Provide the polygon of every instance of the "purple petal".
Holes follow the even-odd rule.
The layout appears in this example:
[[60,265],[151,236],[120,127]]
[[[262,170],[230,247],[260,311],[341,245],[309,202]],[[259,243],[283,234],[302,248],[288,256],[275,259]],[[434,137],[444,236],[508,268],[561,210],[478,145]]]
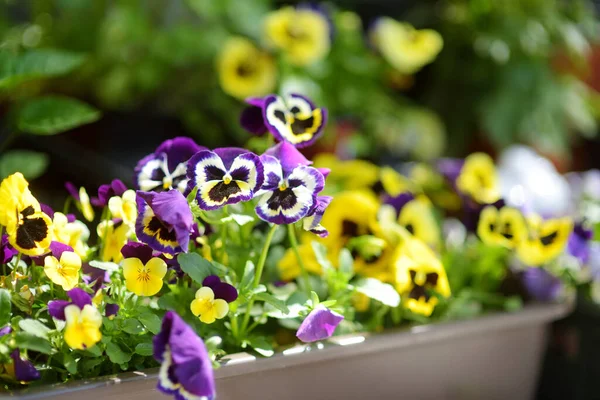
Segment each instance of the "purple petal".
[[396,211],[397,215],[398,215],[404,206],[415,198],[413,194],[409,192],[405,192],[393,197],[388,195],[386,195],[383,201],[385,205],[386,204],[393,206]]
[[13,331],[12,330],[11,326],[6,326],[2,328],[0,328],[0,337],[4,336],[5,335],[9,334]]
[[119,310],[119,305],[115,304],[107,304],[105,308],[105,316],[107,317],[116,316]]
[[461,171],[464,164],[464,159],[448,158],[444,158],[437,161],[437,167],[440,172],[450,183],[454,184],[459,176]]
[[164,142],[156,149],[155,154],[165,153],[167,156],[167,162],[169,171],[174,171],[178,164],[185,162],[196,153],[201,150],[205,150],[206,148],[195,143],[195,141],[187,137],[177,137]]
[[593,231],[584,227],[582,224],[576,224],[569,238],[567,247],[569,254],[579,259],[582,264],[586,264],[588,262],[590,255],[590,242],[593,236]]
[[230,169],[234,159],[242,154],[251,153],[247,150],[242,148],[230,147],[226,147],[224,148],[217,148],[212,151],[218,155],[221,159],[226,169]]
[[74,288],[67,292],[67,294],[72,300],[71,304],[75,304],[78,308],[83,309],[85,305],[92,305],[92,298],[90,294],[79,288]]
[[114,196],[121,196],[127,189],[124,183],[119,179],[115,179],[109,184],[105,184],[100,186],[98,190],[98,197],[91,199],[92,204],[98,207],[105,207],[108,203],[109,199]]
[[15,349],[10,356],[13,360],[15,374],[15,378],[19,381],[27,382],[40,379],[40,374],[31,362],[27,360],[23,360],[20,356],[20,353],[18,349]]
[[149,246],[143,243],[130,241],[121,248],[121,253],[124,258],[137,258],[145,265],[153,256],[153,249]]
[[243,128],[252,134],[257,136],[261,136],[268,132],[268,130],[264,122],[262,108],[254,106],[250,106],[245,108],[242,112],[240,116],[240,123]]
[[539,301],[548,302],[555,300],[561,294],[563,286],[562,281],[558,278],[552,275],[542,268],[532,267],[524,271],[522,275],[522,281],[530,296]]
[[332,311],[322,306],[318,306],[307,316],[298,329],[296,336],[303,342],[307,343],[326,339],[332,336],[336,328],[344,318],[343,316]]
[[202,283],[202,286],[206,286],[211,288],[212,290],[217,285],[222,282],[221,281],[219,277],[215,275],[210,275],[205,278]]
[[54,218],[54,211],[50,206],[46,204],[40,203],[40,205],[41,211],[47,215],[52,219]]
[[72,247],[62,243],[54,241],[52,241],[49,247],[50,250],[53,256],[59,260],[61,259],[62,253],[66,251],[70,252],[74,251]]
[[321,173],[325,179],[327,178],[331,171],[331,169],[327,168],[317,168],[318,171],[321,172]]
[[81,200],[80,199],[78,190],[72,182],[65,182],[65,187],[69,194],[77,201]]
[[93,267],[86,262],[82,264],[82,270],[83,274],[82,279],[87,285],[93,284],[91,288],[95,293],[102,288],[103,288],[105,283],[110,283],[110,275],[108,271]]
[[0,264],[5,264],[18,254],[18,251],[11,246],[8,239],[8,235],[4,234],[0,241]]
[[238,296],[238,293],[235,287],[227,283],[224,282],[220,282],[212,288],[216,299],[222,299],[230,303],[236,300]]
[[312,164],[312,161],[310,161],[291,144],[287,142],[283,141],[267,150],[264,154],[275,157],[281,164],[284,175],[285,176],[291,173],[297,166],[302,165],[307,166]]
[[260,97],[254,97],[246,98],[245,101],[248,104],[262,109],[263,108],[265,104],[265,99],[269,96],[267,96],[259,98]]
[[67,221],[68,223],[72,223],[76,221],[76,217],[75,214],[70,213],[66,215]]
[[51,317],[55,318],[56,319],[64,321],[66,319],[65,317],[64,310],[66,306],[70,304],[70,302],[65,300],[54,300],[48,302],[48,311]]

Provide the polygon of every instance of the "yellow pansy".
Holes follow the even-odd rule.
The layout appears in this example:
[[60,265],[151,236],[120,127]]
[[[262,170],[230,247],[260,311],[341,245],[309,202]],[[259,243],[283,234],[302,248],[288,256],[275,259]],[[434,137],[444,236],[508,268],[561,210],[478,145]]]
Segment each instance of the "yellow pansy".
[[126,282],[127,289],[139,296],[152,296],[158,293],[161,289],[163,285],[163,279],[167,271],[167,266],[164,260],[160,258],[154,257],[144,265],[140,259],[136,258],[128,258],[123,261],[123,272]]
[[31,193],[28,188],[28,183],[21,173],[16,173],[3,180],[0,186],[0,224],[5,226],[9,239],[10,244],[21,253],[32,256],[38,256],[45,253],[52,239],[51,230],[52,222],[48,215],[42,212],[38,201]]
[[435,217],[432,205],[427,198],[423,196],[419,196],[405,204],[400,211],[398,219],[398,223],[414,236],[435,249],[439,248],[441,240],[441,233],[439,224]]
[[79,199],[78,203],[80,210],[87,221],[91,222],[94,218],[94,211],[91,204],[89,196],[86,191],[84,187],[81,187],[79,191]]
[[288,6],[268,14],[264,22],[264,30],[267,42],[272,46],[284,52],[290,63],[300,66],[309,65],[325,57],[330,49],[330,30],[328,21],[322,13],[308,8],[296,8]]
[[68,251],[64,251],[61,255],[59,260],[55,257],[51,255],[45,257],[44,262],[44,271],[47,277],[54,283],[61,286],[66,291],[75,287],[79,281],[79,273],[82,263],[80,256],[73,252]]
[[101,340],[102,336],[100,329],[102,322],[102,317],[98,310],[90,304],[86,305],[81,309],[75,305],[71,304],[64,308],[66,323],[64,337],[65,341],[70,348],[79,350],[88,349],[92,347]]
[[443,46],[443,40],[440,34],[436,31],[427,29],[421,30],[417,30],[408,23],[402,23],[387,17],[383,17],[378,20],[370,34],[371,39],[375,46],[390,65],[400,72],[406,74],[412,74],[416,72],[425,65],[433,61],[441,50]]
[[195,297],[190,306],[192,312],[195,316],[199,317],[200,321],[208,324],[212,323],[217,319],[222,319],[229,313],[229,305],[224,299],[215,299],[213,290],[209,287],[206,286],[201,288],[196,292]]
[[222,49],[219,55],[217,65],[218,63],[219,82],[224,92],[234,97],[242,99],[255,96],[262,96],[272,92],[275,87],[276,81],[276,69],[275,64],[270,55],[259,49],[250,41],[242,37],[234,37],[227,40]]
[[456,183],[459,190],[468,195],[481,204],[490,204],[495,202],[500,199],[498,180],[496,169],[493,161],[491,157],[484,153],[473,153],[466,158]]
[[431,315],[439,300],[430,293],[434,291],[444,297],[449,297],[451,293],[449,284],[445,270],[441,262],[427,245],[418,239],[406,239],[398,248],[394,262],[395,282],[396,289],[403,297],[403,303],[405,307],[415,313],[427,316]]
[[116,224],[111,220],[107,221],[103,221],[98,225],[97,230],[98,237],[102,240],[102,247],[100,257],[102,261],[109,261],[118,262],[122,260],[121,248],[126,244],[131,231],[129,226],[123,223]]
[[519,243],[517,247],[517,255],[522,262],[530,266],[538,266],[553,260],[563,252],[573,228],[573,221],[567,217],[555,219],[542,220],[539,216],[535,215],[527,218],[528,230],[529,234],[527,238]]
[[108,206],[113,218],[118,218],[122,219],[124,223],[130,226],[134,226],[137,216],[136,194],[134,190],[126,190],[122,196],[114,196],[109,199]]
[[480,214],[477,230],[477,234],[484,243],[494,245],[499,245],[511,249],[515,247],[525,239],[528,233],[524,217],[519,210],[511,207],[503,207],[499,210],[493,206],[486,206]]
[[69,222],[67,217],[63,213],[55,212],[52,222],[52,233],[55,241],[65,244],[73,248],[76,253],[82,258],[86,256],[88,248],[85,242],[89,236],[89,231],[85,225],[79,221]]
[[[280,260],[277,265],[281,279],[285,281],[290,281],[300,276],[301,272],[296,255],[292,249],[288,249]],[[322,269],[317,260],[311,243],[307,243],[298,245],[298,250],[303,261],[304,266],[309,273],[320,275],[322,274]],[[336,260],[330,259],[331,263]],[[331,256],[328,252],[328,258]]]

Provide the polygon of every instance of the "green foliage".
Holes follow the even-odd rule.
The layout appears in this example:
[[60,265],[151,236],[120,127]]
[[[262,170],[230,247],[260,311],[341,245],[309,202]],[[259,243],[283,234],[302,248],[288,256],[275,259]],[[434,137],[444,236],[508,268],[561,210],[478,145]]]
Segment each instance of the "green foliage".
[[26,150],[11,150],[4,153],[0,157],[0,180],[16,172],[21,172],[27,180],[32,180],[37,178],[45,172],[49,163],[49,158],[46,154],[34,151]]
[[182,270],[192,278],[196,283],[201,284],[207,276],[216,274],[215,267],[207,260],[202,257],[196,253],[183,253],[178,256],[178,261],[180,265]]
[[60,96],[45,96],[30,101],[24,104],[18,113],[17,120],[17,128],[23,132],[39,135],[52,135],[66,131],[81,125],[93,122],[100,118],[100,112],[94,108],[77,100]]
[[376,300],[389,307],[397,307],[400,303],[400,296],[393,286],[390,285],[373,278],[363,278],[353,283],[357,291],[367,296],[372,299]]
[[9,291],[5,289],[0,288],[0,326],[4,326],[10,321],[11,315],[11,296]]

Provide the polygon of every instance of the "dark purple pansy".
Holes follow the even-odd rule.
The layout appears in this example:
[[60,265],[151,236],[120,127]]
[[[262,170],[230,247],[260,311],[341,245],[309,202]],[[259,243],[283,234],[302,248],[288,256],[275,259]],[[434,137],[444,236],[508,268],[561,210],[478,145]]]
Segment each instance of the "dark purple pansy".
[[201,338],[197,336],[193,329],[188,325],[173,311],[168,311],[163,318],[161,331],[154,338],[154,358],[161,364],[157,388],[164,393],[174,395],[177,400],[211,400],[215,399],[215,386],[211,359]]
[[230,303],[236,300],[238,296],[238,293],[235,287],[227,283],[221,281],[219,277],[215,275],[211,275],[204,279],[202,285],[209,287],[213,290],[215,299],[222,299]]
[[317,306],[304,320],[298,329],[296,335],[302,342],[308,343],[326,339],[332,336],[336,328],[344,318],[343,316],[334,312],[323,306]]
[[196,153],[207,148],[197,145],[192,139],[185,137],[178,137],[165,141],[157,148],[155,152],[145,157],[139,161],[135,169],[135,179],[136,187],[143,191],[161,191],[165,190],[176,189],[183,193],[187,187],[187,161]]
[[188,192],[192,191],[194,187],[198,188],[196,199],[200,208],[204,210],[215,210],[227,204],[233,204],[252,199],[256,191],[262,186],[264,177],[262,164],[258,156],[246,150],[237,148],[219,148],[212,151],[207,150],[198,152],[189,160],[187,175],[189,179]]
[[398,216],[404,206],[409,202],[415,199],[415,197],[412,193],[408,192],[403,192],[396,196],[385,195],[383,202],[384,204],[391,205],[395,210]]
[[11,260],[15,256],[18,254],[18,251],[11,246],[8,239],[8,235],[4,234],[6,235],[2,235],[0,242],[0,264],[5,264]]
[[65,187],[67,191],[76,201],[80,201],[80,198],[79,191],[73,183],[68,181],[66,182],[65,183]]
[[592,239],[593,235],[593,231],[590,229],[588,229],[580,223],[575,224],[574,228],[570,236],[569,236],[567,248],[569,253],[570,254],[578,259],[582,264],[586,264],[588,262],[590,255],[590,243]]
[[549,302],[558,298],[562,292],[563,286],[562,281],[542,268],[536,267],[532,267],[525,270],[522,274],[522,281],[529,295],[535,300],[543,302]]
[[258,216],[265,221],[277,224],[289,224],[294,223],[307,216],[317,204],[317,196],[324,188],[324,177],[317,169],[307,166],[308,160],[290,144],[283,142],[266,152],[261,157],[265,173],[265,182],[257,195],[261,196],[255,210]]
[[249,108],[243,111],[240,121],[243,127],[251,133],[258,134],[268,131],[280,142],[288,142],[299,148],[309,146],[322,136],[327,120],[327,110],[323,108],[317,108],[307,97],[297,94],[290,94],[285,96],[269,95],[263,98],[250,98],[245,101],[249,104]]
[[71,301],[61,300],[56,300],[48,302],[48,311],[50,315],[54,318],[65,321],[65,316],[64,311],[66,306],[73,304],[77,306],[78,308],[83,309],[85,305],[92,305],[92,298],[90,294],[79,288],[74,288],[67,292],[67,295],[70,297]]
[[145,265],[153,256],[153,249],[146,244],[138,242],[129,241],[128,243],[124,245],[121,249],[121,253],[125,259],[130,258],[137,258]]
[[120,179],[115,179],[109,184],[105,184],[100,186],[98,190],[98,197],[91,197],[91,202],[94,206],[99,207],[106,207],[110,198],[116,196],[122,196],[127,189],[124,183]]
[[330,203],[333,198],[330,196],[318,196],[316,205],[303,220],[303,228],[308,231],[312,232],[322,238],[327,237],[329,233],[326,228],[321,225],[321,221],[326,209]]
[[104,287],[105,283],[110,283],[110,275],[109,271],[98,268],[92,266],[87,262],[83,263],[82,268],[83,275],[82,276],[82,281],[88,285],[92,285],[91,288],[94,292],[96,292]]
[[13,361],[14,372],[16,380],[22,382],[28,382],[40,379],[40,374],[32,363],[29,361],[21,358],[19,349],[15,349],[10,356]]
[[137,191],[137,198],[138,216],[136,222],[136,233],[139,240],[147,244],[153,249],[162,252],[173,254],[183,251],[187,253],[192,228],[194,223],[192,213],[184,196],[178,190],[170,190],[166,192],[147,192]]
[[54,211],[50,206],[46,204],[40,203],[40,205],[41,211],[47,215],[52,219],[54,219]]
[[119,305],[115,304],[107,304],[105,308],[105,316],[110,318],[116,316],[119,310]]

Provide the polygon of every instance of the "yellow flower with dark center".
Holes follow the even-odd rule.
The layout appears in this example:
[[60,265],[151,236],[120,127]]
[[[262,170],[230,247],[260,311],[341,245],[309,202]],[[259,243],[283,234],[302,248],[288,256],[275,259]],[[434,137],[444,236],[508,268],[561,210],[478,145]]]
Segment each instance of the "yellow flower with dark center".
[[109,199],[108,206],[113,218],[117,218],[122,219],[124,223],[130,226],[134,226],[137,216],[136,194],[134,190],[126,190],[122,196],[114,196]]
[[118,262],[122,260],[121,248],[127,243],[128,238],[131,233],[131,230],[129,226],[121,222],[121,223],[116,224],[111,220],[107,221],[103,221],[98,225],[97,230],[98,237],[102,240],[102,245],[100,257],[102,261],[109,261]]
[[293,64],[303,66],[311,64],[325,57],[330,49],[330,28],[326,17],[318,11],[307,8],[284,7],[271,13],[265,18],[264,29],[267,41],[272,46],[284,52],[288,60]]
[[396,289],[403,297],[403,303],[406,308],[415,313],[426,316],[430,316],[438,302],[437,298],[431,293],[434,292],[443,297],[449,297],[451,293],[449,284],[445,270],[441,262],[427,245],[418,239],[406,239],[398,248],[394,264]]
[[52,222],[48,215],[42,212],[39,203],[28,189],[28,184],[21,173],[16,173],[3,180],[0,186],[0,225],[4,225],[11,245],[21,253],[32,256],[38,256],[45,253],[52,239],[51,230]]
[[486,206],[480,214],[477,230],[477,234],[484,243],[492,245],[499,245],[510,249],[514,248],[526,238],[528,233],[525,219],[519,210],[511,207],[503,207],[499,210],[493,206]]
[[213,323],[217,319],[222,319],[229,313],[229,304],[223,299],[215,299],[213,290],[209,286],[204,286],[197,291],[195,297],[190,306],[191,310],[194,315],[199,317],[200,321],[209,324]]
[[383,17],[378,20],[370,34],[371,39],[375,46],[390,65],[400,72],[406,74],[412,74],[418,71],[425,65],[433,61],[441,50],[443,46],[443,40],[440,34],[436,31],[427,29],[421,30],[417,30],[408,23],[402,23],[387,17]]
[[568,217],[544,220],[537,215],[527,218],[529,236],[517,246],[517,255],[522,262],[530,266],[538,266],[553,260],[563,252],[573,228],[573,221]]
[[275,87],[276,81],[276,68],[273,60],[270,55],[259,49],[250,40],[240,37],[234,37],[227,40],[220,53],[218,59],[218,67],[219,79],[222,89],[228,94],[234,97],[242,99],[255,96],[262,96],[272,92]]
[[128,290],[139,296],[152,296],[158,293],[161,289],[163,285],[163,279],[167,271],[167,266],[165,261],[157,257],[152,258],[144,265],[139,258],[128,258],[123,261],[123,274],[126,281],[126,286]]
[[44,262],[44,271],[48,278],[54,283],[61,286],[66,291],[73,289],[79,281],[79,273],[82,263],[81,258],[76,253],[69,251],[64,251],[60,257],[60,260],[51,255],[45,257]]
[[456,183],[459,190],[468,195],[481,204],[490,204],[495,202],[500,199],[500,194],[498,184],[498,179],[494,163],[490,156],[484,153],[473,153],[466,158]]
[[102,316],[96,308],[88,304],[82,309],[72,304],[65,307],[64,311],[66,323],[64,337],[65,341],[70,348],[79,350],[88,349],[92,347],[101,340],[102,336],[100,329],[102,322]]
[[435,217],[432,206],[428,199],[422,195],[405,204],[400,211],[398,219],[398,223],[414,236],[435,249],[439,248],[441,240],[441,234],[440,227]]

